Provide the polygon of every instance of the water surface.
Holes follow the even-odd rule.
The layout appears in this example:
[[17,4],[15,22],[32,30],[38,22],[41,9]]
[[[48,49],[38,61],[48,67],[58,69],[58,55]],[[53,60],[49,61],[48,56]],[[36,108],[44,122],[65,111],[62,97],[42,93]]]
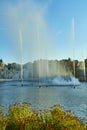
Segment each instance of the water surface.
[[24,102],[31,103],[33,109],[38,110],[50,109],[52,106],[56,104],[60,104],[65,110],[70,110],[77,116],[82,119],[84,118],[84,122],[86,122],[87,120],[87,83],[81,83],[81,85],[74,88],[70,86],[52,86],[44,87],[46,86],[40,87],[36,86],[28,85],[28,83],[23,86],[19,85],[21,84],[17,82],[0,82],[0,105],[4,106],[5,112],[6,113],[8,109],[9,105],[12,105],[16,103],[22,103]]

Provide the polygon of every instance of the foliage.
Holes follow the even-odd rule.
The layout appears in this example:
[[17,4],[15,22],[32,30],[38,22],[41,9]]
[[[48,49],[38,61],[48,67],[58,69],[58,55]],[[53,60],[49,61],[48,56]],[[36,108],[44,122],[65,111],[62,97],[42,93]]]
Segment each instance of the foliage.
[[65,112],[60,106],[56,105],[52,108],[50,109],[52,110],[44,111],[34,111],[32,110],[30,105],[25,103],[21,105],[19,104],[15,104],[14,106],[10,106],[9,109],[8,116],[4,117],[2,110],[2,108],[0,108],[0,130],[87,130],[87,127],[81,122],[83,121],[81,121],[70,112]]

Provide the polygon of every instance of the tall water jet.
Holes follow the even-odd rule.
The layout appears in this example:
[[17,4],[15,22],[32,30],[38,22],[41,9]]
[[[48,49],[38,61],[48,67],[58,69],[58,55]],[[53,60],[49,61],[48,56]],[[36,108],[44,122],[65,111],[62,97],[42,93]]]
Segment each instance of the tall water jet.
[[[37,49],[38,53],[37,56],[38,54],[38,74],[39,82],[40,84],[41,73],[41,69],[40,56],[40,38],[39,34],[40,36],[38,29],[39,29],[37,25],[37,47],[38,51]],[[37,22],[37,24],[38,24],[38,23]]]
[[[75,31],[74,20],[74,16],[72,19],[72,41],[73,53],[73,74],[75,78]],[[75,84],[75,79],[74,81],[74,86]]]
[[84,80],[86,83],[86,74],[85,63],[85,58],[83,62],[83,65],[84,69],[83,67],[84,74]]
[[83,66],[83,70],[84,80],[86,83],[86,72],[85,63],[84,54],[82,52],[82,56]]
[[49,74],[49,69],[48,60],[47,58],[46,65],[46,78],[48,78]]
[[20,51],[21,64],[21,72],[20,76],[21,80],[21,86],[23,86],[23,62],[22,64],[23,61],[22,56],[23,58],[22,54],[23,56],[23,43],[22,36],[22,32],[23,31],[19,30],[19,39]]

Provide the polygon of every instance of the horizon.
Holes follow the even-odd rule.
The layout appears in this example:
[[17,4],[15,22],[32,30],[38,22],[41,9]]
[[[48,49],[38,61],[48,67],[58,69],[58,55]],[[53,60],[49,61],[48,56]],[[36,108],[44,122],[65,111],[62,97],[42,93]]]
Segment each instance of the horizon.
[[[19,0],[14,1],[8,0],[9,1],[4,0],[0,2],[0,41],[1,45],[0,46],[0,59],[3,59],[5,63],[11,63],[15,62],[20,64],[21,63],[25,64],[26,63],[30,61],[31,62],[37,59],[54,59],[52,60],[59,59],[57,60],[64,59],[68,59],[69,57],[72,59],[77,59],[80,61],[86,59],[87,55],[87,38],[86,34],[87,30],[87,21],[86,14],[87,10],[86,6],[87,2],[86,0],[84,0],[84,2],[77,0],[78,1],[72,0],[74,1],[65,0],[67,1],[59,0],[40,0],[31,0],[33,1],[27,0]],[[21,35],[20,37],[20,33],[21,31]]]
[[[46,61],[44,60],[51,61],[56,61],[61,62],[59,61],[69,60],[70,59],[73,63],[73,58],[72,60],[69,56],[66,60],[65,58],[63,59],[36,59],[32,61],[28,61],[24,63],[19,63],[14,61],[10,62],[6,62],[8,63],[4,62],[4,61],[1,57],[0,61],[1,59],[3,61],[5,65],[11,64],[15,64],[13,63],[17,64],[22,65],[20,64],[24,65],[24,64],[37,62],[41,60]],[[74,61],[83,62],[86,60],[87,60],[87,58],[83,60],[74,59],[76,60]]]

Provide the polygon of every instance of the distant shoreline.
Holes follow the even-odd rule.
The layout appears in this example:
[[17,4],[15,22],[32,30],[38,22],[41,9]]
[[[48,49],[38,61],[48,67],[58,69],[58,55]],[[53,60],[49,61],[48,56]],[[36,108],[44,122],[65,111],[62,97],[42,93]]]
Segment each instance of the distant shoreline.
[[14,80],[12,79],[0,79],[0,82],[12,81]]

